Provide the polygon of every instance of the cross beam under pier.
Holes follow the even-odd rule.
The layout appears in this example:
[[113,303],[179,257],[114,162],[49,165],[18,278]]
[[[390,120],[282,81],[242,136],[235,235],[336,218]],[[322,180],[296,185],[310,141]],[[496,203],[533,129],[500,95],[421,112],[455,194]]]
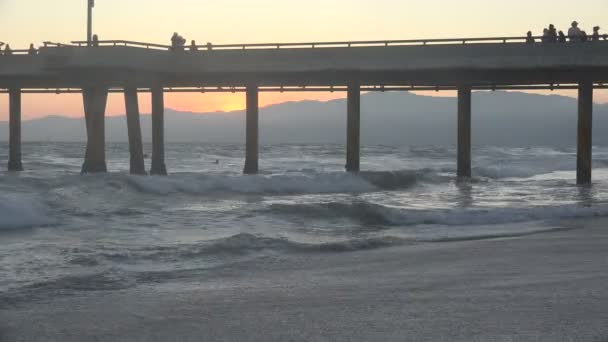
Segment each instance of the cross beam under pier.
[[[458,91],[458,86],[386,86],[360,86],[361,92],[384,92],[407,91]],[[570,90],[579,90],[579,85],[528,85],[500,86],[484,85],[482,86],[471,86],[471,90],[483,90],[487,91],[506,90]],[[257,92],[348,92],[348,86],[311,86],[289,87],[278,87],[259,87]],[[163,93],[246,93],[247,87],[197,87],[195,88],[163,88]],[[63,88],[58,89],[22,89],[21,93],[28,94],[79,94],[83,92],[81,89]],[[138,93],[152,93],[152,88],[137,88]],[[107,91],[110,93],[123,93],[124,88],[112,88]],[[594,84],[593,89],[608,89],[608,85],[600,84]],[[9,89],[0,89],[0,93],[9,93]]]

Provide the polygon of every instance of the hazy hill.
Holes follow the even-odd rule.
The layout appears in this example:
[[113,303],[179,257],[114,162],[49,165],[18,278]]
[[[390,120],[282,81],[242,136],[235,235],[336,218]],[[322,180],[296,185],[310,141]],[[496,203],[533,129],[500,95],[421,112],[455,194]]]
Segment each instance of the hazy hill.
[[[473,94],[473,140],[476,145],[543,145],[574,146],[576,137],[577,104],[575,99],[559,96],[547,96],[522,93],[494,92],[481,92]],[[416,95],[409,93],[371,93],[362,95],[362,144],[454,145],[456,137],[456,98],[442,98]],[[344,143],[346,128],[346,100],[334,100],[327,102],[307,101],[285,103],[262,108],[260,112],[260,137],[262,143]],[[166,138],[168,142],[220,142],[239,143],[244,141],[244,111],[224,113],[200,113],[178,112],[168,109],[166,113]],[[52,116],[23,123],[23,139],[27,141],[85,141],[84,120]],[[608,144],[608,135],[602,133],[608,131],[608,105],[596,105],[594,116],[594,144]],[[126,130],[126,120],[123,116],[107,118],[106,131],[108,141],[127,141]],[[151,128],[149,115],[142,115],[142,128],[145,140],[149,141]],[[0,123],[0,139],[5,141],[8,137],[7,123]]]

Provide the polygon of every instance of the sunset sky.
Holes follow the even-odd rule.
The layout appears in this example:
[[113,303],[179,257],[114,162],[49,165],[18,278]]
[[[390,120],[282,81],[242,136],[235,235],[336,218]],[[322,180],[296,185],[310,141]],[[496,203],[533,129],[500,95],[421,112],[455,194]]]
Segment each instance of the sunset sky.
[[[493,36],[519,36],[532,29],[537,35],[551,22],[564,31],[575,18],[589,32],[594,25],[608,26],[608,0],[590,0],[577,5],[571,1],[557,0],[510,0],[444,0],[432,2],[416,0],[311,0],[305,1],[255,0],[208,1],[202,0],[96,0],[94,30],[102,39],[120,39],[168,44],[171,35],[175,30],[189,40],[194,39],[201,43],[245,43],[350,40],[370,40]],[[25,48],[32,42],[39,46],[42,41],[66,42],[86,39],[86,0],[0,0],[0,41],[10,43],[12,48]],[[201,112],[244,108],[244,94],[167,94],[165,106],[176,109]],[[82,116],[82,104],[80,95],[24,95],[24,118],[31,118],[54,114]],[[326,100],[345,96],[340,93],[290,93],[286,94],[260,94],[261,105],[304,99]],[[124,114],[123,96],[111,94],[108,105],[108,115]],[[6,120],[8,107],[6,95],[0,95],[0,120]],[[149,97],[142,95],[141,112],[149,112]],[[608,102],[608,95],[598,91],[597,102]]]

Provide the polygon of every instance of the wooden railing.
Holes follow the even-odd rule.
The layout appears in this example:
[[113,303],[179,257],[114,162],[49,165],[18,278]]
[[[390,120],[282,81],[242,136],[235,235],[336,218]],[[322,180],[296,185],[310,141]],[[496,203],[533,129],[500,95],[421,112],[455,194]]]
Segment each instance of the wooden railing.
[[[221,44],[216,45],[211,43],[193,46],[197,50],[233,50],[237,49],[241,50],[256,49],[280,49],[284,48],[297,49],[333,48],[342,47],[350,48],[363,47],[382,47],[405,46],[448,45],[485,44],[501,44],[526,43],[528,37],[522,36],[517,37],[497,37],[475,38],[452,38],[430,39],[400,40],[385,40],[351,41],[311,42],[281,43]],[[170,45],[142,42],[123,40],[101,40],[96,42],[96,46],[106,47],[111,46],[122,46],[147,49],[166,50],[173,50]],[[60,43],[45,41],[42,46],[49,48],[74,47],[88,47],[88,41],[73,41],[69,44]],[[11,50],[15,54],[28,54],[29,50],[20,49],[22,50]],[[541,43],[543,37],[536,36],[532,37],[538,45]],[[192,45],[185,45],[182,50],[188,51],[192,50]],[[608,36],[602,35],[603,42],[607,40]]]
[[[392,46],[425,45],[451,45],[474,44],[492,44],[525,43],[529,37],[501,37],[479,38],[456,38],[434,39],[400,40],[347,41],[317,42],[281,43],[263,43],[241,44],[221,44],[217,45],[210,43],[202,45],[195,45],[196,50],[230,50],[239,49],[243,50],[250,49],[270,49],[293,48],[308,48],[365,47],[382,46],[387,47]],[[101,40],[95,43],[99,46],[125,46],[152,49],[162,49],[167,50],[172,49],[170,45],[121,40]],[[88,45],[88,41],[71,41],[75,46],[84,47]],[[533,37],[537,43],[541,43],[542,37]],[[182,48],[186,50],[191,50],[191,45],[187,45]]]

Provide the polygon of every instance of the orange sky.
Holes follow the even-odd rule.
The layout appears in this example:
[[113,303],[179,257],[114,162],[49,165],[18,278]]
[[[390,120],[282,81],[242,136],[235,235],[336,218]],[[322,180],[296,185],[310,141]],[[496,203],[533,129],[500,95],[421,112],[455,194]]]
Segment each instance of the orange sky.
[[[589,29],[593,25],[607,26],[608,0],[587,0],[584,6],[573,6],[569,0],[513,0],[509,1],[487,0],[443,0],[431,6],[428,2],[416,0],[309,0],[302,2],[279,0],[241,0],[219,1],[181,0],[164,1],[136,0],[97,0],[94,15],[94,31],[103,39],[120,39],[163,43],[167,43],[171,34],[177,31],[188,39],[195,39],[200,43],[237,43],[369,40],[491,36],[520,36],[530,29],[539,34],[550,22],[564,30],[574,18],[578,20],[583,28]],[[13,48],[25,48],[31,42],[38,45],[45,40],[65,42],[84,39],[86,30],[86,0],[0,0],[0,41],[9,42]],[[218,94],[183,93],[166,95],[166,107],[182,110],[200,112],[242,109],[244,105],[244,94]],[[23,114],[25,119],[54,114],[77,116],[83,116],[81,96],[76,94],[64,95],[24,95]],[[262,106],[280,102],[307,99],[326,100],[343,97],[345,93],[262,93],[259,100]],[[118,94],[112,94],[108,103],[108,115],[124,114],[124,99]],[[0,93],[0,120],[7,120],[8,103],[6,95]],[[150,112],[149,96],[141,95],[141,112]],[[596,102],[608,102],[605,92],[596,92]],[[450,92],[424,92],[429,95],[451,96]]]

